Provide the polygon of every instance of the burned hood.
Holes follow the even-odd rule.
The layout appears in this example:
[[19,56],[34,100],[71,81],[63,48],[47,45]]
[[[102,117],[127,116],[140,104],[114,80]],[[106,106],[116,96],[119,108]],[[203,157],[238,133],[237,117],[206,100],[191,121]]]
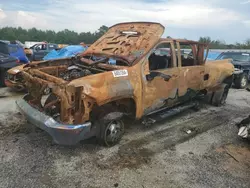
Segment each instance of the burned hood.
[[85,51],[82,55],[98,54],[103,55],[113,56],[117,56],[126,60],[131,64],[138,59],[144,55],[155,45],[162,35],[164,31],[164,27],[159,23],[143,22],[132,22],[128,23],[121,23],[113,26],[100,38]]

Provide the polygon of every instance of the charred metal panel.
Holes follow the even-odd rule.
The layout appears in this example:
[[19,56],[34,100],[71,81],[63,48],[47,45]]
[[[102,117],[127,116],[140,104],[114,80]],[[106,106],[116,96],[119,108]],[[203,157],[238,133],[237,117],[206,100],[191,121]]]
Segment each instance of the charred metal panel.
[[[150,110],[154,110],[165,105],[166,105],[166,99],[170,98],[174,98],[178,89],[178,87],[179,69],[175,67],[167,69],[153,71],[155,72],[159,72],[164,74],[170,76],[170,80],[166,80],[162,77],[155,77],[153,80],[149,81],[145,79],[144,84],[143,98],[144,114],[149,112]],[[148,67],[148,63],[146,63],[145,67]]]
[[188,88],[191,89],[196,90],[200,90],[202,86],[203,81],[204,73],[205,66],[200,65],[202,66],[197,65],[199,66],[193,66],[181,67],[180,70],[179,91],[179,95],[182,96],[186,94]]
[[147,53],[157,42],[163,33],[164,32],[164,28],[161,24],[155,23],[136,22],[132,23],[123,23],[115,25],[110,28],[106,34],[105,34],[87,49],[82,55],[83,56],[89,54],[103,54],[111,56],[118,56],[122,57],[132,64],[136,59],[138,59]]
[[128,98],[132,96],[133,96],[134,90],[129,80],[117,80],[117,81],[113,83],[114,84],[108,86],[108,90],[110,98],[122,98],[120,97]]

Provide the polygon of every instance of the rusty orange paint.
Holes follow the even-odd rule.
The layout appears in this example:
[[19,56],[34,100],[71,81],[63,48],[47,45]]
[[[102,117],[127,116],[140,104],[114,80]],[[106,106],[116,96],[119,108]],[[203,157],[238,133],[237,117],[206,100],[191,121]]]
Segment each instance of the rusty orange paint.
[[[24,68],[22,74],[32,99],[42,99],[43,93],[40,88],[48,87],[52,89],[52,93],[56,96],[60,107],[60,121],[69,124],[77,124],[91,121],[91,116],[94,111],[106,104],[121,106],[129,111],[135,111],[134,118],[139,119],[155,110],[168,106],[170,107],[179,103],[181,98],[185,98],[190,91],[212,90],[218,85],[222,84],[225,79],[232,76],[234,69],[233,65],[228,60],[224,60],[213,62],[205,62],[204,57],[204,51],[208,46],[194,41],[173,39],[159,39],[164,31],[164,27],[160,24],[138,22],[140,23],[129,23],[119,24],[114,26],[87,50],[77,58],[45,61]],[[168,57],[171,64],[169,68],[150,70],[149,61],[149,57],[160,44],[166,44],[170,46],[171,56]],[[77,66],[84,70],[90,71],[91,75],[84,76],[71,80],[65,80],[60,75],[65,73],[69,66]],[[179,44],[189,45],[193,51],[193,58],[194,65],[190,66],[182,66],[192,61],[183,57],[180,52]],[[101,62],[97,63],[92,59],[89,58],[93,55],[100,57],[112,58],[116,59],[118,65],[111,65],[106,62]],[[159,76],[150,81],[146,77],[153,72],[170,76],[169,81]],[[41,106],[41,101],[35,100],[34,106]],[[204,79],[207,74],[209,75],[209,79]],[[134,100],[134,106],[129,103]],[[116,71],[122,70],[122,74]]]

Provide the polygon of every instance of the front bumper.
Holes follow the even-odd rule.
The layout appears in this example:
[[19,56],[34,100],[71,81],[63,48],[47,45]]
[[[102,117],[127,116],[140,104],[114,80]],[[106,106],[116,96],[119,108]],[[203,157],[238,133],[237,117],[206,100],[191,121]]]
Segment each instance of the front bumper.
[[23,91],[24,89],[24,85],[21,83],[13,81],[6,79],[5,80],[5,84],[6,86],[14,89],[18,91]]
[[85,124],[75,125],[67,125],[60,123],[56,121],[51,117],[39,111],[35,108],[29,105],[24,99],[21,99],[16,101],[16,103],[21,113],[26,117],[29,122],[35,125],[49,133],[50,135],[57,144],[64,145],[74,145],[80,141],[91,137],[91,122],[83,123]]

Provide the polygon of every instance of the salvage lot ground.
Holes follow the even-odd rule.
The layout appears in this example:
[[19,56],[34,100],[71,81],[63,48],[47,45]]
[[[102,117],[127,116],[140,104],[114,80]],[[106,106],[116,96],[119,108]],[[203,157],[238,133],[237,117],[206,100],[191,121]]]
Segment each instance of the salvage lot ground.
[[[219,108],[204,105],[199,112],[187,111],[158,124],[146,128],[137,123],[129,124],[122,142],[113,148],[104,148],[97,145],[94,139],[82,142],[73,147],[65,147],[54,144],[48,134],[28,124],[16,109],[15,102],[22,94],[9,92],[7,88],[1,88],[0,93],[0,182],[0,187],[88,187],[92,188],[101,187],[197,187],[250,187],[250,143],[237,138],[237,130],[234,124],[250,114],[250,91],[231,89],[226,105]],[[186,130],[192,130],[191,134],[187,134]]]

